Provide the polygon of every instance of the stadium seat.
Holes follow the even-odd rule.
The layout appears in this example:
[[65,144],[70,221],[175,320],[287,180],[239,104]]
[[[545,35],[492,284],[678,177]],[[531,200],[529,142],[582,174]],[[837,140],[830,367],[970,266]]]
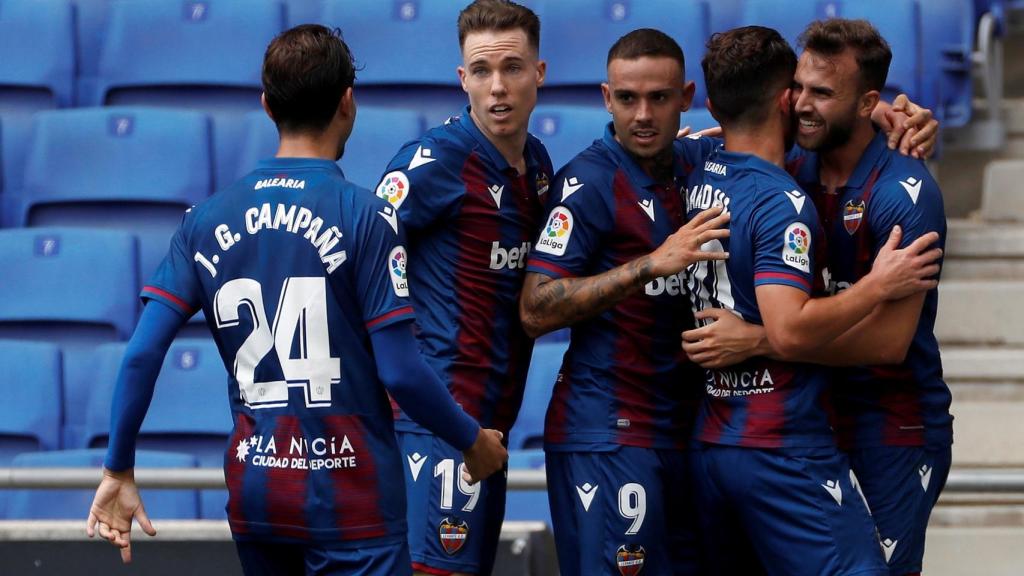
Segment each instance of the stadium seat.
[[775,28],[796,50],[798,37],[810,22],[820,19],[839,16],[840,4],[839,0],[833,1],[803,0],[799,1],[785,0],[744,0],[742,15],[736,26],[757,25]]
[[553,388],[561,367],[563,357],[568,347],[568,341],[559,342],[540,342],[535,345],[529,371],[521,410],[517,420],[509,434],[509,448],[515,450],[541,447],[543,442],[544,421]]
[[[976,30],[972,17],[972,0],[934,0],[921,12],[922,22],[921,29],[925,31],[922,58],[922,97],[930,97],[922,103],[934,110],[945,129],[966,126],[972,117],[973,82],[971,77],[973,52],[975,44]],[[999,74],[998,85],[994,90],[999,92],[998,98],[1002,98],[1002,69],[990,73]],[[990,72],[982,67],[983,77]],[[979,37],[979,53],[983,49]],[[989,30],[993,34],[997,34],[998,30]],[[995,38],[990,38],[986,41],[993,42]]]
[[571,90],[579,95],[578,104],[600,105],[600,92],[596,87],[607,79],[606,64],[608,51],[617,39],[634,29],[646,27],[656,28],[672,36],[682,47],[686,61],[686,78],[697,83],[695,102],[703,102],[705,98],[703,75],[699,64],[710,28],[707,4],[704,0],[648,0],[643,2],[622,0],[601,2],[589,0],[559,0],[544,4],[541,46],[543,56],[548,63],[545,97],[545,103],[573,103],[564,100],[555,93],[554,88],[581,88],[587,92]]
[[0,119],[3,123],[3,129],[0,133],[0,146],[4,187],[8,193],[20,189],[22,170],[26,153],[32,113],[39,110],[70,106],[73,102],[75,65],[73,19],[72,6],[66,1],[39,2],[35,0],[0,0],[0,111]]
[[846,0],[841,7],[841,16],[850,19],[865,19],[871,22],[890,45],[893,56],[888,75],[885,97],[890,99],[900,92],[906,93],[915,101],[927,102],[929,99],[921,90],[922,39],[926,37],[922,33],[920,8],[917,0]]
[[[91,489],[73,490],[30,490],[25,489],[11,491],[6,519],[72,519],[80,521],[87,516],[96,490]],[[152,520],[167,519],[195,519],[199,517],[197,492],[193,490],[142,489],[141,494],[148,515]],[[12,463],[12,467],[53,468],[94,468],[99,469],[103,464],[106,450],[96,449],[92,450],[73,450],[30,453],[18,455]],[[139,451],[136,455],[136,466],[147,468],[194,468],[196,463],[192,455],[167,452]]]
[[140,240],[139,285],[146,280],[166,254],[169,241],[187,208],[205,199],[211,192],[209,121],[205,115],[193,111],[121,107],[43,111],[36,115],[20,208],[13,223],[19,226],[67,226],[132,230]]
[[0,340],[0,366],[5,367],[0,377],[0,395],[4,399],[0,406],[0,467],[7,466],[17,453],[45,450],[55,450],[61,447],[60,437],[62,385],[61,358],[60,349],[54,344],[9,340]]
[[[744,0],[717,0],[709,3],[709,29],[710,33],[723,32],[736,27],[740,25],[742,18],[742,9]],[[686,54],[688,61],[699,61],[702,57],[704,52],[703,49],[699,55],[694,55]]]
[[[60,345],[64,355],[64,373],[90,373],[91,351],[97,344],[127,339],[134,325],[137,313],[137,251],[135,238],[127,232],[60,228],[0,229],[0,261],[4,264],[3,279],[0,283],[0,338],[11,338],[26,341],[45,341]],[[65,406],[74,407],[64,414],[64,439],[77,438],[84,427],[88,388],[79,391],[65,390]]]
[[[217,348],[211,339],[180,338],[173,343],[164,359],[149,409],[138,436],[137,445],[139,449],[188,453],[195,457],[200,467],[222,468],[225,448],[232,427],[232,421],[226,386],[227,376]],[[93,448],[106,446],[109,434],[111,401],[125,350],[125,344],[115,343],[96,348],[94,369],[87,374],[67,374],[67,388],[90,386],[85,432],[77,446]],[[226,519],[224,509],[227,498],[226,491],[201,491],[201,517]]]
[[457,16],[468,3],[462,0],[399,0],[384,2],[377,0],[325,0],[320,21],[327,26],[339,28],[357,63],[357,96],[360,101],[370,104],[414,110],[425,116],[431,125],[441,122],[465,105],[465,99],[456,70],[462,61],[456,30]]
[[262,57],[268,44],[284,27],[284,6],[276,1],[215,0],[174,2],[160,0],[135,0],[110,4],[108,23],[98,62],[98,77],[92,103],[104,105],[144,105],[198,109],[212,115],[214,130],[214,162],[217,188],[228,184],[237,164],[237,150],[241,141],[244,113],[260,107]]
[[[347,180],[371,190],[375,188],[390,160],[405,142],[421,136],[424,130],[424,119],[415,111],[367,106],[359,106],[352,135],[346,144],[344,157],[339,162]],[[263,111],[249,113],[246,118],[247,131],[235,177],[240,178],[255,168],[259,160],[271,157],[277,152],[278,135],[273,123]]]

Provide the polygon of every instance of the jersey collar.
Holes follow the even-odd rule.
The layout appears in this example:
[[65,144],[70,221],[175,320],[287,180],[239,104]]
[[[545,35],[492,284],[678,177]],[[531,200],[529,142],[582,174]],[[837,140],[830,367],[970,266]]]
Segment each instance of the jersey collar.
[[887,142],[888,139],[884,132],[877,130],[875,135],[866,147],[859,160],[856,167],[847,181],[845,188],[862,188],[883,154],[888,149]]
[[[626,172],[631,181],[646,189],[657,185],[656,181],[644,171],[632,156],[622,146],[615,138],[614,125],[610,121],[606,126],[603,138],[603,143],[617,160],[617,164],[623,168]],[[676,152],[673,147],[673,155],[676,156]],[[674,161],[673,163],[674,167],[679,163]]]
[[256,170],[291,170],[314,169],[325,169],[329,171],[335,171],[345,177],[338,163],[329,160],[316,158],[278,158],[277,157],[260,160],[257,165]]
[[[470,113],[471,107],[467,105],[458,121],[460,126],[472,137],[483,150],[491,164],[501,172],[505,172],[513,169],[504,157],[476,125]],[[529,134],[524,151],[524,157],[528,173],[540,164],[529,144]]]
[[787,180],[793,180],[792,176],[783,168],[752,154],[726,151],[723,146],[715,149],[709,157],[712,160],[719,160],[726,164],[782,176]]

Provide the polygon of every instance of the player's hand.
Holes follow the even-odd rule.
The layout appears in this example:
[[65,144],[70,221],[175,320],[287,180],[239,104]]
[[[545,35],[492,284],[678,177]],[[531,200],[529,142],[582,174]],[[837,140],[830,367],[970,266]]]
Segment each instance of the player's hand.
[[481,429],[474,444],[463,453],[465,468],[463,478],[471,484],[485,479],[495,472],[502,470],[508,459],[508,453],[502,442],[503,435],[500,431],[492,429]]
[[703,245],[713,240],[723,239],[729,236],[729,229],[725,227],[730,218],[729,212],[724,212],[722,206],[715,206],[699,213],[689,222],[667,238],[656,250],[649,255],[651,279],[678,273],[694,262],[710,260],[723,260],[728,258],[728,253],[721,251],[702,251]]
[[933,278],[941,269],[937,262],[942,255],[942,250],[936,247],[932,248],[939,240],[939,235],[935,232],[930,232],[921,236],[905,248],[897,249],[902,237],[902,229],[897,225],[892,231],[886,243],[876,257],[870,275],[878,282],[885,300],[898,300],[915,293],[935,288],[939,282]]
[[103,478],[96,492],[87,520],[86,533],[91,538],[98,532],[101,537],[120,548],[122,561],[127,564],[131,562],[130,532],[133,517],[137,519],[142,530],[150,536],[156,536],[156,531],[146,513],[135,483],[133,470],[115,473],[104,468]]
[[923,159],[930,157],[934,150],[938,135],[938,121],[934,119],[931,110],[922,107],[913,102],[904,94],[899,94],[890,106],[881,105],[875,108],[878,112],[871,117],[888,136],[888,145],[890,149],[899,149],[901,154]]
[[[719,125],[713,127],[704,129],[694,133],[695,136],[714,137],[722,136],[722,129]],[[676,139],[681,139],[689,136],[692,132],[692,126],[686,126],[677,131]]]
[[769,353],[770,349],[764,327],[747,323],[736,314],[729,310],[718,308],[709,308],[695,313],[695,320],[711,320],[706,326],[682,332],[682,347],[691,361],[706,369],[717,369],[735,365],[751,357]]

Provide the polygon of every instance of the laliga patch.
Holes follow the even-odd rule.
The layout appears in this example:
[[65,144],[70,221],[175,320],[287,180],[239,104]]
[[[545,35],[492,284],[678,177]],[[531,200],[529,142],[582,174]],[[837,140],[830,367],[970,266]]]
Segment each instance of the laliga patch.
[[782,258],[785,263],[790,266],[806,273],[810,273],[810,261],[809,254],[811,243],[811,236],[808,227],[802,223],[797,222],[788,226],[784,234],[784,243],[782,253]]
[[637,576],[641,571],[645,562],[646,553],[642,545],[632,544],[620,546],[616,553],[616,564],[622,576]]
[[469,526],[465,521],[458,518],[452,518],[446,517],[439,523],[438,534],[440,543],[445,552],[450,555],[454,555],[460,551],[464,546],[467,540],[469,531]]
[[404,246],[396,246],[391,252],[388,259],[388,267],[390,276],[395,294],[400,297],[409,297],[409,291],[406,271],[407,263],[407,255]]
[[381,198],[387,200],[397,211],[408,196],[410,187],[408,179],[404,173],[400,171],[392,171],[384,176],[376,190],[376,195]]
[[535,249],[542,252],[557,256],[563,256],[571,236],[573,225],[573,215],[568,209],[562,206],[558,206],[551,213]]
[[866,207],[863,200],[855,203],[851,200],[845,204],[843,211],[843,221],[844,227],[848,234],[852,236],[859,228],[863,219]]

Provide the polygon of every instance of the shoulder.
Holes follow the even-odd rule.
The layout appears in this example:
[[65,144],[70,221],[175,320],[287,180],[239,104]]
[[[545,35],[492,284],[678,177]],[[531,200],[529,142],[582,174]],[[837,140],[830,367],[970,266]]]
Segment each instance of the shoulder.
[[767,224],[787,224],[795,222],[813,223],[817,221],[817,213],[813,202],[809,197],[792,178],[758,171],[752,175],[751,183],[754,189],[755,203],[754,207],[758,218],[765,218]]
[[572,197],[578,198],[573,203],[587,204],[583,198],[609,194],[612,190],[615,175],[619,168],[601,144],[595,143],[574,157],[556,173],[553,187],[551,191],[564,203]]
[[931,203],[941,199],[941,193],[937,183],[923,161],[901,155],[898,151],[886,150],[882,153],[886,156],[877,166],[878,173],[872,191],[872,198],[888,204],[905,204],[918,205],[922,198],[928,199]]

